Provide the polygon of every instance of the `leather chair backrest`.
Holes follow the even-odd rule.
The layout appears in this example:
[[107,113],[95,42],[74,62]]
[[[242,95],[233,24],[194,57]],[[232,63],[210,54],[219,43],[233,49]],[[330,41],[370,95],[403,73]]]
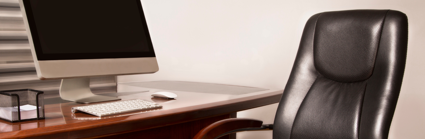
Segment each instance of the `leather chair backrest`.
[[387,138],[391,122],[400,90],[404,71],[407,49],[408,29],[407,16],[399,11],[387,10],[352,10],[348,11],[327,12],[316,14],[309,19],[305,26],[297,56],[291,73],[278,108],[274,124],[273,137],[277,139],[294,139],[298,138],[305,139],[330,139]]

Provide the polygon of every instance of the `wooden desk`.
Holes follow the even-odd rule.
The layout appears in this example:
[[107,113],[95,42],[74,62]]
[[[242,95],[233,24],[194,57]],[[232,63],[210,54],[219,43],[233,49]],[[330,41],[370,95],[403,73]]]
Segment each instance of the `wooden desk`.
[[[156,102],[162,104],[163,108],[155,110],[110,116],[100,118],[82,113],[71,113],[71,107],[83,105],[72,102],[67,102],[45,105],[45,112],[46,118],[43,120],[26,121],[17,123],[9,123],[0,119],[0,138],[87,138],[91,137],[110,138],[130,138],[139,137],[151,139],[159,138],[170,139],[178,138],[185,139],[190,139],[202,128],[218,120],[231,117],[235,117],[237,111],[263,106],[279,102],[282,94],[283,90],[270,90],[258,88],[215,84],[177,81],[158,81],[154,82],[133,83],[125,84],[119,84],[118,91],[123,93],[115,93],[109,95],[116,95],[124,100],[137,98]],[[151,98],[150,94],[161,90],[172,91],[178,95],[177,99],[173,100],[168,100]],[[149,89],[149,91],[143,90]]]

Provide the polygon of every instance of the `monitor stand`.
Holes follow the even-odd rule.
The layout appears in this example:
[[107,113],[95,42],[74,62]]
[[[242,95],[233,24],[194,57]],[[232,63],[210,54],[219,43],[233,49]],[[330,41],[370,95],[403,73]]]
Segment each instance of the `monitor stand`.
[[90,87],[90,78],[86,77],[88,78],[74,78],[62,79],[59,91],[60,97],[65,100],[74,101],[78,103],[86,103],[84,104],[99,102],[110,101],[117,100],[121,100],[120,98],[107,96],[96,95],[91,92]]

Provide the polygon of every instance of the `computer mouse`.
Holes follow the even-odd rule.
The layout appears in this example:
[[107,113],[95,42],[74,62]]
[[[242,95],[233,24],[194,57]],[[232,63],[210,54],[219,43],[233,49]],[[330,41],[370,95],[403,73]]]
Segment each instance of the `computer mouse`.
[[165,91],[160,91],[155,93],[154,93],[150,96],[157,97],[170,99],[174,99],[178,96],[174,93]]

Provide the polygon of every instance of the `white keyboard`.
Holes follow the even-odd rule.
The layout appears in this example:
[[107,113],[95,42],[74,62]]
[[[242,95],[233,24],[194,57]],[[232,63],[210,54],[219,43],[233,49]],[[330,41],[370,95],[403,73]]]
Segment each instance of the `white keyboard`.
[[129,112],[135,111],[146,110],[152,109],[161,108],[162,106],[156,103],[148,101],[137,99],[133,100],[128,100],[113,102],[104,103],[91,105],[84,106],[74,107],[70,110],[74,113],[78,111],[84,112],[90,114],[95,115],[100,117],[105,116],[112,115]]

